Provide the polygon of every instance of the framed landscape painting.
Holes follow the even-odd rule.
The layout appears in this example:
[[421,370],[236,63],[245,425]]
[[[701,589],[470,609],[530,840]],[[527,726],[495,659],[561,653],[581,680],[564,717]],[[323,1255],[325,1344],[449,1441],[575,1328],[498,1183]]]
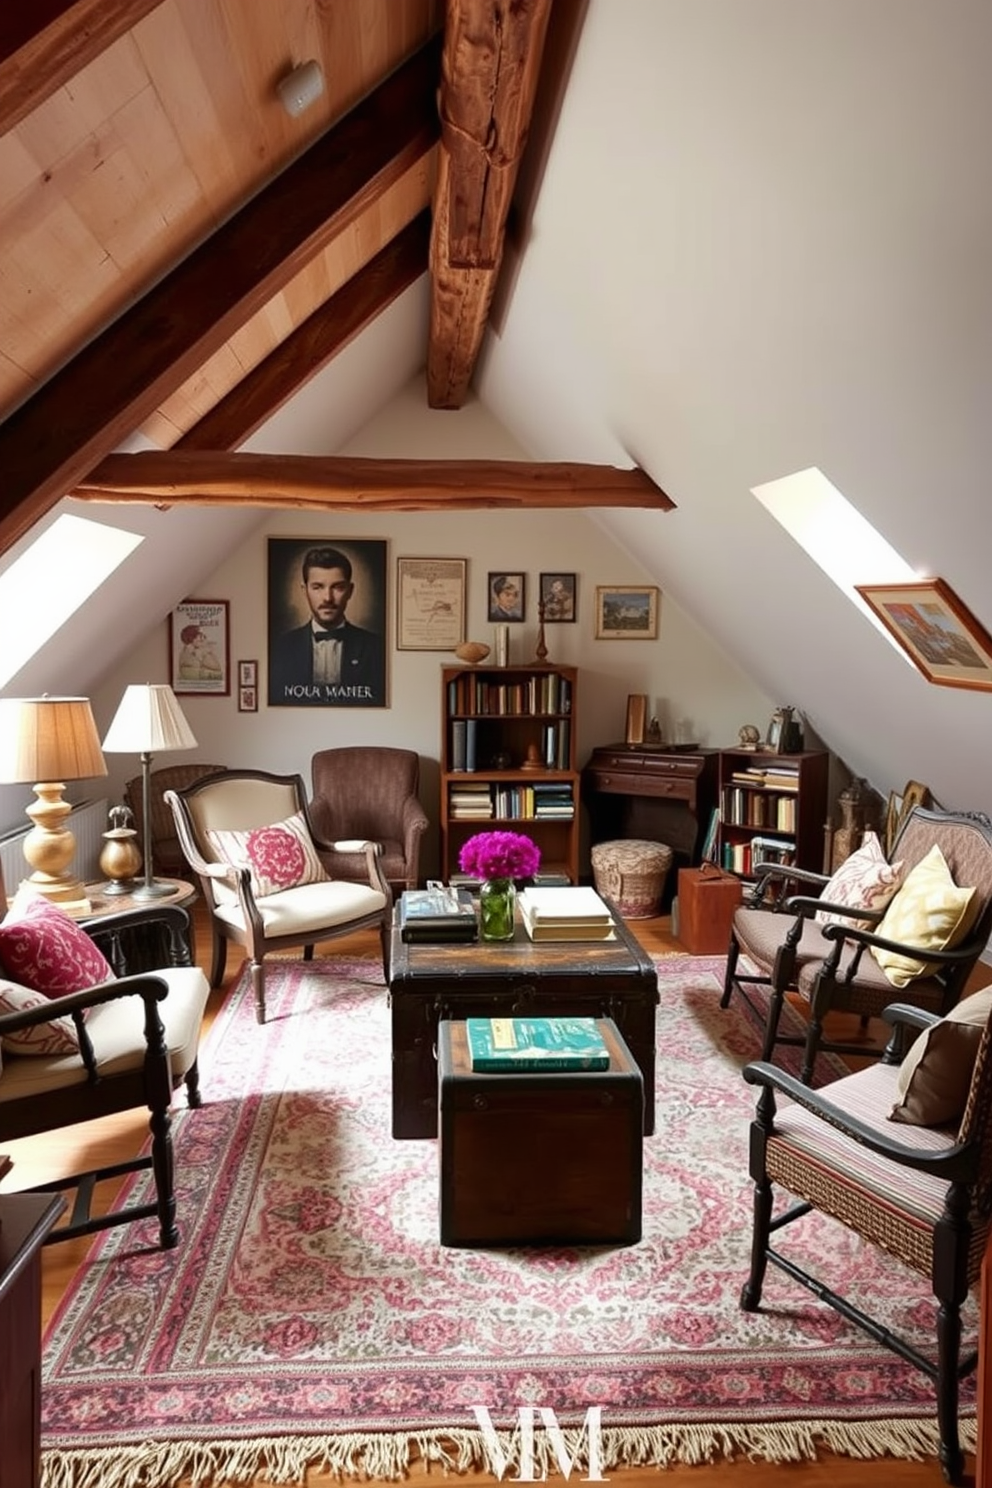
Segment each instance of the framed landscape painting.
[[596,586],[596,610],[595,639],[636,639],[655,640],[658,634],[659,591],[656,586],[615,585],[611,586]]
[[940,579],[925,580],[897,585],[855,585],[856,590],[928,681],[935,684],[977,690],[992,690],[992,637],[946,583]]

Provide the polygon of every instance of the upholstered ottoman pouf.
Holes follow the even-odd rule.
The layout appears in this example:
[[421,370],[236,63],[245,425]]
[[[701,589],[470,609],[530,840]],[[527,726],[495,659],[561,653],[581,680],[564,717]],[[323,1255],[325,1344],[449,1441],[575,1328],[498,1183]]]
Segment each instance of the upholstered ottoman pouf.
[[658,914],[665,881],[673,860],[673,850],[665,844],[641,838],[610,841],[594,845],[591,850],[591,860],[595,887],[600,894],[612,900],[623,917],[632,919],[653,917]]

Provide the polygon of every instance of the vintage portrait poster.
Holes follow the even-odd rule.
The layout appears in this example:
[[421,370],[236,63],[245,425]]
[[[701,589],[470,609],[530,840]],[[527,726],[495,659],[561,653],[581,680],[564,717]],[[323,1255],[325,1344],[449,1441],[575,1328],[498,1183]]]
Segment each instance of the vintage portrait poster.
[[401,650],[452,650],[465,638],[464,626],[466,559],[397,558],[397,648]]
[[269,538],[268,543],[268,646],[267,695],[269,706],[320,707],[386,707],[386,541],[315,538]]
[[230,693],[228,601],[186,599],[171,612],[169,626],[170,679],[173,691],[178,695],[204,694],[226,696]]

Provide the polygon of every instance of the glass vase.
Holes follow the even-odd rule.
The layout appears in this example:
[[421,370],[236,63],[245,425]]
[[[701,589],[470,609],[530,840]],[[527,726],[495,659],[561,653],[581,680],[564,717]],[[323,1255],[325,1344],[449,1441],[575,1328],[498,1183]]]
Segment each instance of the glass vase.
[[494,878],[482,881],[479,892],[480,938],[485,941],[508,941],[514,937],[514,912],[516,897],[516,886],[511,878]]

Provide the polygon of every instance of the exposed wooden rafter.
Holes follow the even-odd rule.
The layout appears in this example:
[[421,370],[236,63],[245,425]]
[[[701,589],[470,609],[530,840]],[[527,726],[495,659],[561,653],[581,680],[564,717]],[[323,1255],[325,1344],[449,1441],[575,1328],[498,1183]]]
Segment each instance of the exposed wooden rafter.
[[480,350],[502,258],[507,217],[533,109],[552,0],[448,0],[440,91],[441,135],[431,248],[432,297],[428,362],[428,402],[434,408],[458,408],[463,403]]
[[207,452],[172,450],[109,455],[71,494],[84,499],[139,501],[171,506],[214,505],[391,511],[498,508],[520,509],[637,506],[669,511],[675,504],[642,470],[580,464],[474,460],[440,461]]
[[161,0],[84,0],[33,0],[29,3],[7,3],[0,6],[0,133],[6,133],[43,101],[155,8]]
[[0,467],[4,472],[4,511],[0,521],[0,550],[10,545],[128,435],[252,314],[385,189],[435,146],[438,130],[434,92],[438,66],[438,45],[432,41],[404,64],[119,319],[93,341],[0,426]]

